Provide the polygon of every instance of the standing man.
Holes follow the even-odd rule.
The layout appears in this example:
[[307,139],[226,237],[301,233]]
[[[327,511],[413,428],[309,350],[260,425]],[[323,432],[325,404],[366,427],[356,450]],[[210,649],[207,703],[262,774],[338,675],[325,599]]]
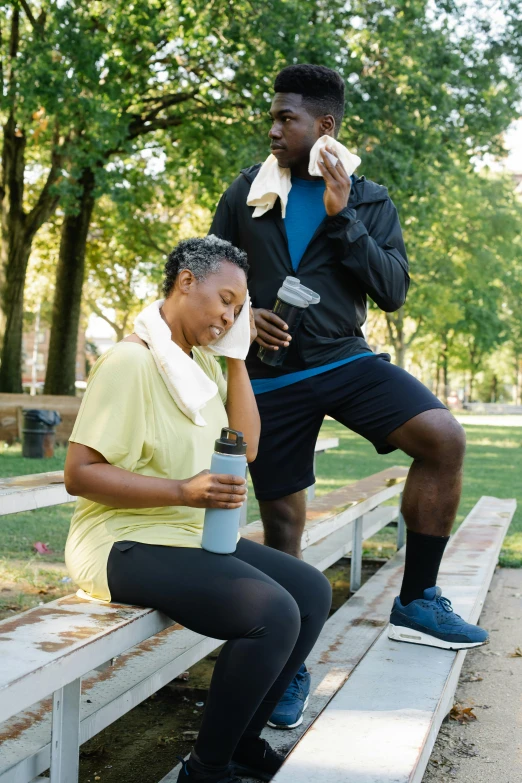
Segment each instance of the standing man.
[[[449,649],[471,648],[488,642],[488,632],[461,619],[436,585],[438,571],[460,501],[465,440],[464,431],[441,402],[413,376],[390,363],[388,354],[373,354],[363,336],[368,296],[385,312],[394,312],[404,304],[409,284],[408,265],[398,215],[386,188],[362,177],[349,177],[340,161],[335,164],[323,150],[320,154],[321,178],[308,174],[310,150],[323,135],[337,138],[344,112],[344,82],[338,73],[323,66],[291,65],[277,74],[271,109],[270,145],[279,167],[269,158],[271,182],[291,175],[291,189],[263,212],[247,205],[251,188],[262,167],[258,164],[243,170],[221,198],[210,230],[247,252],[250,266],[249,282],[259,345],[273,352],[290,345],[283,366],[273,368],[257,359],[258,346],[254,344],[246,361],[261,417],[261,438],[256,461],[251,464],[251,474],[264,525],[265,544],[298,557],[306,513],[306,488],[314,482],[313,461],[315,442],[325,415],[329,415],[372,443],[381,455],[399,448],[413,459],[403,493],[402,510],[408,529],[405,570],[401,591],[391,611],[389,638]],[[294,275],[321,296],[321,303],[308,308],[293,341],[286,332],[287,325],[271,311],[278,289],[287,275]],[[310,676],[303,666],[270,720],[270,725],[290,729],[301,723],[310,687]]]

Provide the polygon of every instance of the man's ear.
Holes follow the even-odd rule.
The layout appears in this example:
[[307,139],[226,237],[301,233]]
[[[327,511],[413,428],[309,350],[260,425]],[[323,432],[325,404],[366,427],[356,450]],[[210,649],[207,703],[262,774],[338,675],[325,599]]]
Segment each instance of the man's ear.
[[176,284],[178,289],[181,293],[188,294],[190,290],[196,282],[196,278],[191,271],[187,269],[182,269],[179,273],[177,277]]
[[336,133],[335,120],[332,115],[326,115],[319,118],[319,127],[321,135],[329,135],[335,137]]

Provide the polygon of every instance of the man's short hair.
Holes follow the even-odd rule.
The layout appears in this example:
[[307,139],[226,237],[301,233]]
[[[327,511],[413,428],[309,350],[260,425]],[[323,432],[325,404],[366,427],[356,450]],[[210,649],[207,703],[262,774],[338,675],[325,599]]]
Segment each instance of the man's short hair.
[[275,92],[299,94],[303,96],[303,102],[311,115],[315,117],[331,115],[335,118],[335,135],[339,132],[344,113],[344,99],[345,87],[344,82],[339,73],[324,66],[308,64],[289,65],[281,70],[276,77],[274,85]]

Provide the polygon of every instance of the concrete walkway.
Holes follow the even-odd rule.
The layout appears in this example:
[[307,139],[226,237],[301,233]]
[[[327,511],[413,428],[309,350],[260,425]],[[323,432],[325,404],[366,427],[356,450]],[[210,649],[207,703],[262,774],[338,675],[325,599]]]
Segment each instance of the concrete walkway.
[[481,624],[491,632],[491,644],[467,653],[455,698],[454,716],[460,720],[450,720],[443,723],[422,783],[493,783],[520,783],[522,779],[522,569],[497,569],[481,617]]

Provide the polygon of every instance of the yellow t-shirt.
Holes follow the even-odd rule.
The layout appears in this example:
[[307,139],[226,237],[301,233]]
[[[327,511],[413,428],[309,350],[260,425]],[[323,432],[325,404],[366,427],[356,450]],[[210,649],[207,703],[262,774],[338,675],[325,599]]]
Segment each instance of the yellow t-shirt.
[[[215,441],[228,423],[225,407],[226,397],[226,383],[216,359],[194,348],[193,357],[208,376],[217,383],[219,393],[201,410],[207,426],[197,426],[177,407],[158,371],[151,353],[145,346],[130,342],[121,342],[100,357],[91,371],[87,387],[70,440],[90,447],[101,453],[110,464],[141,475],[183,480],[209,468]],[[65,550],[65,561],[73,581],[93,598],[110,601],[110,594],[107,581],[107,560],[114,541],[128,540],[150,544],[197,548],[201,546],[204,509],[177,506],[139,509],[110,507],[79,497],[72,519]]]

